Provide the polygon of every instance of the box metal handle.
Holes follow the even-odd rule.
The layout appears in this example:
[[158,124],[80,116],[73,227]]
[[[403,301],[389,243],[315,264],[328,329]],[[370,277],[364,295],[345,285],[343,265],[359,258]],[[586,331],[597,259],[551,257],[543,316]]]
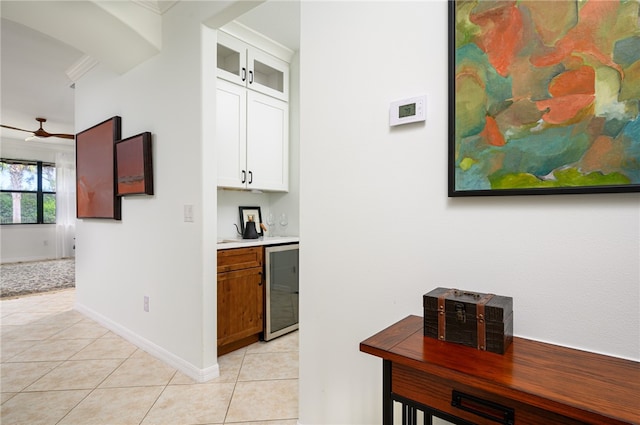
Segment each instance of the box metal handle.
[[473,298],[478,299],[482,296],[482,294],[469,291],[461,291],[457,289],[455,289],[454,292],[454,294],[456,297],[464,295],[472,296]]

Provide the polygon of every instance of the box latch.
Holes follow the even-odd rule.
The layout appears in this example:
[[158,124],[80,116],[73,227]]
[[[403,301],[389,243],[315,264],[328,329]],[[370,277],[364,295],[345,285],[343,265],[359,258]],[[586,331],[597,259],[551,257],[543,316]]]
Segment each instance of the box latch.
[[455,307],[456,317],[458,323],[466,323],[466,311],[465,304],[461,303],[455,303]]

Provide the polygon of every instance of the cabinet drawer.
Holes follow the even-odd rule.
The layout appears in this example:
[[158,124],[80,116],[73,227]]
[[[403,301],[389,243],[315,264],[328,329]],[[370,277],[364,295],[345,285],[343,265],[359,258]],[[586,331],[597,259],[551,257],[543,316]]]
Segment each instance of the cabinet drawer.
[[253,247],[230,249],[218,250],[217,257],[217,272],[220,273],[257,267],[262,267],[263,261],[263,246]]
[[[501,411],[496,405],[512,410],[514,415],[514,424],[540,425],[558,424],[569,425],[585,424],[578,421],[494,394],[460,384],[453,384],[449,381],[405,366],[393,363],[392,368],[392,392],[398,395],[432,408],[479,425],[495,425],[499,422],[494,419],[485,418],[480,414],[487,414],[493,417],[499,417]],[[471,397],[462,402],[474,411],[483,412],[479,414],[452,406],[452,396],[454,390]]]

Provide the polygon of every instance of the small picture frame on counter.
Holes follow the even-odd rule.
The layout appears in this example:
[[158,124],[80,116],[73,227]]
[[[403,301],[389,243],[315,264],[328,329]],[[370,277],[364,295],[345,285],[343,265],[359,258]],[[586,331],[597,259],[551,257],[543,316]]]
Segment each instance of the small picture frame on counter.
[[259,225],[262,223],[261,210],[260,206],[240,206],[239,210],[241,233],[244,234],[246,224],[249,220],[249,216],[253,216],[253,220],[256,224],[256,230],[259,237],[263,237],[264,235],[262,227]]

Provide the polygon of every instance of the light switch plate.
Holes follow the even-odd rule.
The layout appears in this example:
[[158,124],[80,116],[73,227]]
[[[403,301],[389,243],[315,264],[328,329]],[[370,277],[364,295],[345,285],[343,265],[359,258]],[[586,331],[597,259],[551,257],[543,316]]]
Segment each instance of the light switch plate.
[[184,222],[192,222],[194,221],[193,214],[193,205],[187,205],[184,205]]

